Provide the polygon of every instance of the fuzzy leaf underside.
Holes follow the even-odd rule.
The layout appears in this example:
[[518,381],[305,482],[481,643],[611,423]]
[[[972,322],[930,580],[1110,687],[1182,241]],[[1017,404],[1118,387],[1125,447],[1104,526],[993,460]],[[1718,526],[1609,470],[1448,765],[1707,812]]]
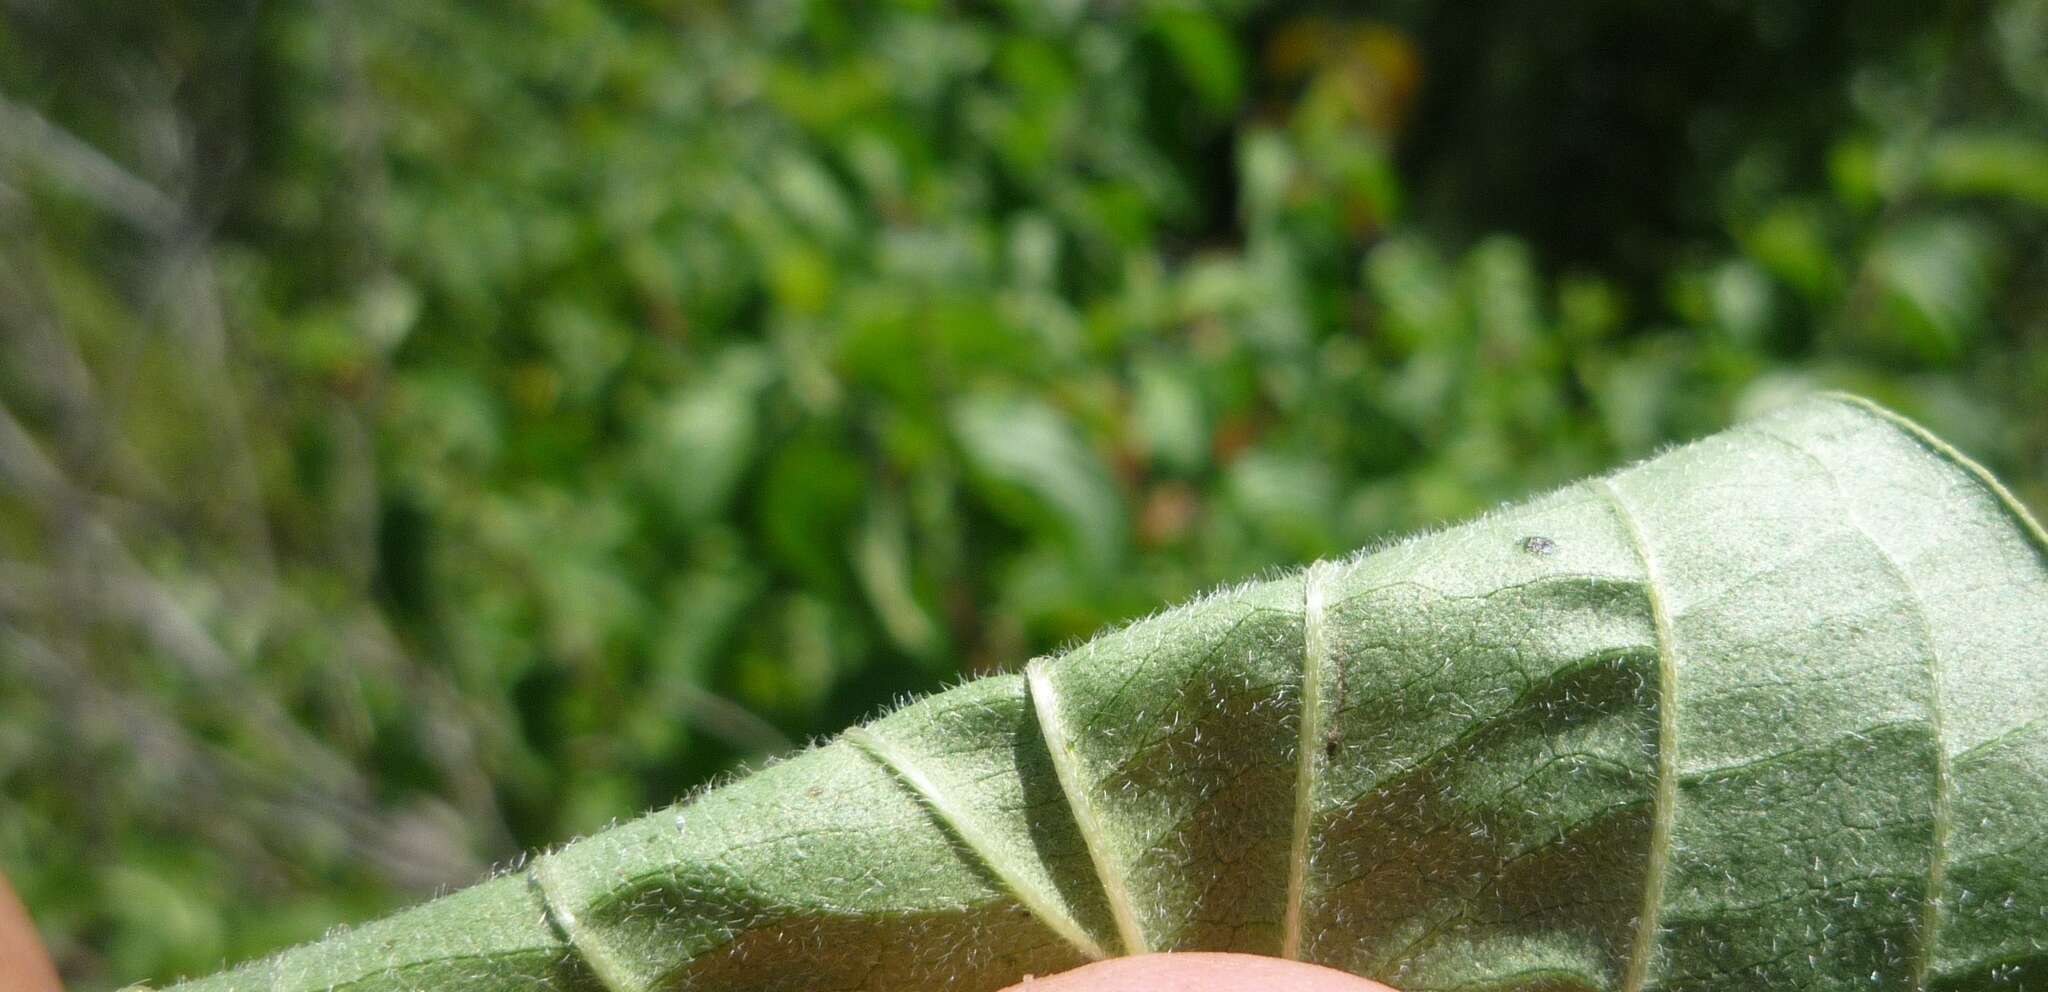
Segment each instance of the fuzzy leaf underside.
[[1812,400],[1632,467],[1466,524],[1346,560],[1227,590],[1101,636],[1071,652],[918,701],[835,741],[687,802],[573,844],[469,890],[181,988],[185,992],[524,992],[987,990],[1103,956],[1147,950],[1230,950],[1303,957],[1409,990],[2048,989],[2048,540],[1984,472],[1913,425],[1852,398]]

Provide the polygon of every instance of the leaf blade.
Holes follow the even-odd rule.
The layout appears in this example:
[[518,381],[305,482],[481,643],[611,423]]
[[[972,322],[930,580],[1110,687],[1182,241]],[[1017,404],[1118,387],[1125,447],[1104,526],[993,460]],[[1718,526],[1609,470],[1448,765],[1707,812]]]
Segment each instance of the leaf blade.
[[1300,957],[1417,988],[1705,989],[1733,984],[1806,989],[2021,987],[2048,972],[2048,539],[1983,471],[1909,423],[1853,400],[1808,402],[1596,481],[1378,552],[1219,592],[1031,666],[913,704],[833,743],[685,804],[571,845],[526,870],[368,928],[190,986],[196,992],[402,989],[428,977],[477,992],[530,987],[595,992],[600,971],[612,990],[986,988],[1081,962],[1106,947],[1238,949]]

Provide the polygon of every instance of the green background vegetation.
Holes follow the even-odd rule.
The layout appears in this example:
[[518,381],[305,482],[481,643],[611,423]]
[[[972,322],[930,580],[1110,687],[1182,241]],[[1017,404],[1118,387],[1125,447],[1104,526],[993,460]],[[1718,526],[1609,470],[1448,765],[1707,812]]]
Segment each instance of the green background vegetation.
[[701,4],[677,0],[119,4],[0,1],[0,858],[82,990],[203,971],[475,879],[491,865],[648,808],[916,693],[1022,661],[1220,582],[1368,545],[1637,457],[1816,386],[1852,388],[1920,418],[1998,471],[2037,507],[2048,495],[2048,0],[1938,4],[1399,0],[1352,9],[1122,2]]

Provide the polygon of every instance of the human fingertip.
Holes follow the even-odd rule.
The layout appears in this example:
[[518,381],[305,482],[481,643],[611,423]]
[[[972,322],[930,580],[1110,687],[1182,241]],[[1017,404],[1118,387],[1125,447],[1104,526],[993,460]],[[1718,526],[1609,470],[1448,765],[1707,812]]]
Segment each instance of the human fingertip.
[[1045,978],[1029,978],[1004,992],[1268,992],[1282,988],[1294,992],[1393,992],[1388,986],[1336,970],[1300,962],[1246,954],[1191,952],[1154,954],[1108,959]]

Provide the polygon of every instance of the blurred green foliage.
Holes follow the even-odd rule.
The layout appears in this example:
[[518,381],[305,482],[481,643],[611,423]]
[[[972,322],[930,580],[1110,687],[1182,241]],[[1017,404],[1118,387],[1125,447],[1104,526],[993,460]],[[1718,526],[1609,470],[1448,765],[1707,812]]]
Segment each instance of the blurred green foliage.
[[1424,528],[1656,449],[1813,386],[1855,388],[1922,418],[2000,471],[2037,506],[2048,494],[2048,0],[1913,5],[1722,0],[1698,4],[1393,0],[1342,14],[1245,3],[715,4],[668,0],[156,5],[0,0],[0,856],[80,989],[201,971],[473,878],[491,863],[624,817],[921,690],[999,669],[1220,582]]

